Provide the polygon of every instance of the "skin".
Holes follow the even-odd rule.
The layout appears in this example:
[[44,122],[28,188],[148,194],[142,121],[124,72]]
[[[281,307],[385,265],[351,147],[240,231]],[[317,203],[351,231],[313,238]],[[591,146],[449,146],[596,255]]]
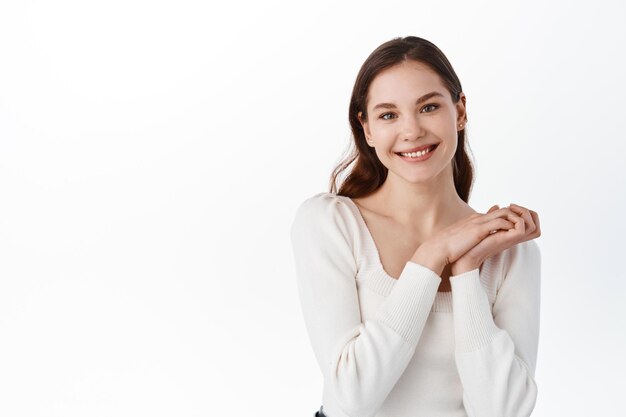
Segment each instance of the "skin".
[[[466,97],[464,92],[456,104],[438,74],[422,63],[410,60],[386,69],[377,75],[370,85],[366,102],[367,116],[358,113],[369,145],[373,147],[379,159],[389,169],[386,181],[373,195],[375,200],[385,202],[380,206],[386,216],[392,218],[422,241],[411,260],[426,266],[440,275],[446,265],[450,264],[452,276],[478,268],[485,259],[521,242],[541,236],[537,212],[512,204],[504,209],[494,206],[486,213],[478,213],[459,197],[454,186],[452,161],[457,147],[457,131],[464,127],[466,120]],[[434,143],[439,145],[429,159],[418,163],[408,163],[395,153],[419,146]],[[442,94],[417,104],[417,99],[433,91]],[[374,109],[380,103],[388,103],[393,106]]]

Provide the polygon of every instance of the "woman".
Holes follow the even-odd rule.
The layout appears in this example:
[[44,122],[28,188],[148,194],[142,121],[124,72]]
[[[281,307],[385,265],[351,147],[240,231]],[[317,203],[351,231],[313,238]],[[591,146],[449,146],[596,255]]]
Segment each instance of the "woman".
[[[496,204],[485,213],[476,212],[468,203],[474,172],[465,148],[466,98],[454,70],[442,52],[427,40],[411,36],[388,41],[372,52],[359,71],[351,97],[349,115],[356,151],[332,174],[331,192],[314,194],[299,206],[291,230],[299,294],[309,337],[324,379],[322,405],[315,416],[340,417],[408,417],[427,416],[514,417],[529,416],[536,404],[537,388],[534,378],[538,346],[540,302],[540,250],[534,239],[540,235],[539,219],[536,212],[515,204],[500,209]],[[336,176],[356,159],[355,165],[335,194],[334,189]]]

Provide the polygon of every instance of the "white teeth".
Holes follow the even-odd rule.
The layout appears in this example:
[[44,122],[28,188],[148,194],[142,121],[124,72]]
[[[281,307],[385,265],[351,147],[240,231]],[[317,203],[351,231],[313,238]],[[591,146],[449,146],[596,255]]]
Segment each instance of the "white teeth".
[[406,153],[400,153],[400,155],[409,157],[413,157],[413,158],[421,156],[429,152],[431,152],[430,151],[432,147],[430,147],[420,152]]

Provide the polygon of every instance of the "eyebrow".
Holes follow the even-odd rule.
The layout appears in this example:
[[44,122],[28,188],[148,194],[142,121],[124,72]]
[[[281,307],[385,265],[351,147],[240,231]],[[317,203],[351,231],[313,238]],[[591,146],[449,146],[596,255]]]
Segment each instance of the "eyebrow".
[[[444,97],[441,93],[434,91],[424,95],[416,100],[415,104],[418,105],[423,102],[433,97]],[[389,109],[392,108],[396,108],[396,105],[392,103],[379,103],[373,107],[372,111],[374,111],[379,108],[385,108]]]

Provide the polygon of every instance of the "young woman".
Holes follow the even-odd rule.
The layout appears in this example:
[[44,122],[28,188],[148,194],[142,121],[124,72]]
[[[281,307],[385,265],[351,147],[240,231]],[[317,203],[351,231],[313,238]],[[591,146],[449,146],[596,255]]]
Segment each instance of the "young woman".
[[[376,48],[361,67],[353,89],[348,113],[356,151],[331,175],[331,192],[321,192],[306,199],[298,208],[291,230],[299,295],[309,337],[324,380],[322,404],[315,416],[340,417],[416,417],[420,416],[519,417],[530,415],[536,403],[537,387],[534,379],[538,347],[540,308],[540,250],[534,239],[540,235],[538,213],[518,205],[500,208],[496,205],[481,214],[468,205],[474,170],[466,151],[466,98],[458,78],[448,60],[436,46],[424,39],[410,36],[389,41]],[[336,193],[334,186],[338,174],[355,161],[355,165]]]

